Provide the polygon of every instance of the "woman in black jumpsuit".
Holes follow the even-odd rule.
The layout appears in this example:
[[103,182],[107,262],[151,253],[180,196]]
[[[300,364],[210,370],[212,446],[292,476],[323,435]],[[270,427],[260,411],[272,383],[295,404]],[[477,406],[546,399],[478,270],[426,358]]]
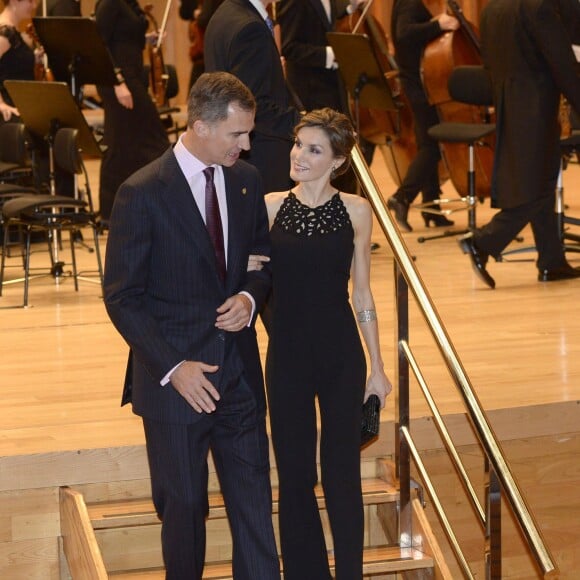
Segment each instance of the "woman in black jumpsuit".
[[[360,454],[361,413],[363,401],[372,393],[378,394],[383,406],[391,386],[383,370],[374,303],[369,282],[372,213],[369,203],[361,197],[336,191],[329,182],[336,174],[347,170],[350,151],[354,143],[354,131],[346,116],[327,108],[308,113],[296,127],[296,141],[291,153],[291,178],[298,183],[291,191],[272,193],[265,197],[271,223],[273,292],[266,375],[272,436],[279,478],[281,546],[286,580],[330,580],[326,546],[314,491],[318,479],[316,456],[317,439],[316,398],[320,411],[320,457],[324,492],[333,538],[337,580],[356,580],[362,578],[363,527],[364,521],[361,491]],[[368,351],[371,369],[366,381],[366,361],[349,296],[348,285],[351,272],[353,280],[352,301]]]

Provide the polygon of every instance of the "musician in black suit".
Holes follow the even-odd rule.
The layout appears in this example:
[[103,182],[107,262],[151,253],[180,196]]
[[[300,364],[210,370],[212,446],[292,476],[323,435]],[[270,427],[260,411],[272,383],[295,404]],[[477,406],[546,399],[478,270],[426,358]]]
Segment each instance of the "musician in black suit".
[[282,53],[285,59],[287,79],[289,84],[296,93],[306,111],[327,107],[343,112],[347,112],[346,94],[338,72],[338,68],[332,48],[329,44],[326,36],[328,32],[334,31],[336,20],[346,15],[349,4],[347,0],[280,0],[277,10],[277,19],[281,27]]
[[[439,36],[459,28],[460,24],[455,17],[444,12],[433,17],[422,0],[395,0],[391,18],[392,39],[395,49],[395,59],[399,69],[401,83],[413,113],[414,131],[418,150],[405,175],[398,189],[388,200],[388,206],[392,211],[401,230],[407,232],[413,231],[408,221],[408,213],[411,205],[421,191],[423,203],[435,207],[440,194],[438,166],[441,158],[438,143],[428,135],[428,129],[439,122],[437,110],[429,102],[422,83],[421,62],[425,47]],[[441,214],[422,212],[422,216],[427,228],[431,223],[436,227],[450,226],[454,223]]]
[[[246,272],[249,254],[269,254],[268,224],[261,180],[255,168],[238,159],[241,151],[249,149],[251,131],[254,125],[255,101],[249,90],[235,76],[225,73],[205,74],[195,84],[188,99],[188,128],[175,147],[130,177],[119,189],[112,213],[107,246],[104,297],[109,316],[131,349],[124,398],[132,402],[133,412],[143,417],[154,503],[162,524],[163,553],[168,580],[201,580],[204,562],[208,472],[207,455],[211,448],[226,506],[233,538],[233,574],[238,580],[272,580],[281,577],[272,526],[268,442],[265,425],[265,401],[262,372],[253,321],[271,285],[268,270]],[[214,183],[220,217],[211,208]],[[213,243],[212,228],[222,230]]]
[[[280,0],[277,7],[277,20],[281,27],[282,52],[285,62],[287,81],[299,100],[302,108],[307,111],[328,107],[350,115],[346,91],[339,72],[333,49],[328,43],[326,34],[336,29],[337,20],[353,12],[362,0],[284,0]],[[357,192],[357,180],[353,169],[349,168],[347,172],[333,179],[332,183],[339,190],[353,193]],[[370,165],[373,157],[374,147],[359,136],[359,144],[362,148],[366,161]]]
[[204,54],[206,71],[226,71],[235,75],[250,88],[257,101],[255,126],[251,141],[252,147],[245,159],[258,168],[262,177],[266,192],[286,190],[291,187],[289,154],[293,143],[293,129],[299,118],[299,112],[291,105],[279,53],[271,30],[267,23],[267,7],[272,0],[225,0],[210,19],[204,38]]
[[555,192],[561,157],[560,142],[561,131],[558,118],[560,94],[564,94],[575,110],[580,111],[580,84],[576,69],[577,65],[571,45],[579,42],[578,27],[580,8],[578,0],[490,0],[482,12],[480,28],[483,60],[490,73],[494,95],[497,131],[491,196],[493,206],[501,208],[487,225],[460,240],[463,251],[469,254],[475,271],[489,287],[494,288],[496,283],[485,267],[489,256],[497,257],[527,224],[531,224],[538,255],[537,264],[539,281],[553,281],[580,277],[580,270],[572,267],[566,260],[559,234],[555,209]]

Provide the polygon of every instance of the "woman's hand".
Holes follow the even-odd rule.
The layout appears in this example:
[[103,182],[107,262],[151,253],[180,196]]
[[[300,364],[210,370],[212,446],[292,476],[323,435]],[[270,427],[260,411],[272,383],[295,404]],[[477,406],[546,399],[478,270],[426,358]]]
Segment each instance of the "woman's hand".
[[9,121],[12,116],[19,116],[19,112],[16,108],[11,106],[4,102],[0,102],[0,113],[4,121]]
[[119,103],[124,107],[128,109],[133,109],[133,100],[132,95],[127,86],[125,82],[119,84],[114,87],[116,97]]
[[390,381],[382,369],[378,371],[371,372],[367,380],[364,398],[365,403],[371,394],[375,394],[379,397],[381,405],[381,409],[384,408],[386,398],[392,390],[392,386]]
[[252,255],[252,253],[249,257],[247,271],[260,271],[264,268],[264,263],[270,262],[270,258],[268,256],[260,255]]
[[[159,40],[159,32],[157,29],[156,31],[148,32],[146,35],[146,44],[150,45],[151,46],[155,46],[158,44]],[[164,31],[162,36],[161,38],[161,42],[162,42],[166,39],[167,35],[167,31]]]

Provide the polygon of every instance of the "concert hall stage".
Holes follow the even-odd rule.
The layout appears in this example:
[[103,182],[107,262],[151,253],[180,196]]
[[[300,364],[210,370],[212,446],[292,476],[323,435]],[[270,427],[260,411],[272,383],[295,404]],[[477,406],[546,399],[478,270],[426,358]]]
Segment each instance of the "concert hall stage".
[[[140,420],[119,403],[128,348],[108,321],[98,285],[83,280],[77,293],[70,278],[57,282],[49,276],[31,282],[29,309],[6,308],[21,303],[22,284],[6,285],[0,298],[2,370],[0,400],[0,577],[10,580],[55,580],[67,577],[66,568],[59,565],[60,541],[59,487],[66,486],[89,490],[94,495],[119,493],[125,482],[133,490],[146,488],[148,474]],[[562,578],[576,578],[580,565],[580,500],[578,496],[580,437],[580,280],[551,283],[537,283],[533,252],[510,257],[510,261],[488,264],[498,286],[492,292],[473,275],[468,258],[462,254],[454,237],[419,244],[416,237],[426,233],[418,212],[409,214],[415,231],[403,236],[481,402],[504,449],[518,481],[562,571]],[[481,471],[481,457],[473,447],[473,435],[431,337],[412,307],[410,341],[437,395],[440,409],[471,468]],[[377,226],[372,238],[382,246],[372,254],[372,284],[378,311],[383,355],[388,374],[394,381],[393,264],[388,245]],[[441,481],[450,481],[446,494],[457,512],[469,509],[442,458],[441,445],[417,388],[413,383],[411,413],[419,444]],[[395,396],[391,396],[382,415],[381,439],[363,452],[363,459],[393,455]],[[568,213],[580,216],[580,171],[575,164],[566,171]],[[528,560],[514,548],[504,578],[531,578]],[[379,159],[372,167],[386,197],[395,189]],[[83,270],[94,268],[95,254],[80,248],[77,253]],[[11,257],[6,275],[8,281],[21,275],[18,257]],[[46,246],[39,244],[33,256],[33,266],[47,263]],[[492,212],[488,200],[477,208],[479,225],[486,222]],[[459,227],[467,225],[465,211],[452,215]],[[266,354],[266,336],[259,328],[261,353]],[[568,260],[580,267],[580,254],[569,252]],[[524,230],[524,245],[531,242],[530,230]],[[107,236],[101,236],[103,253]]]

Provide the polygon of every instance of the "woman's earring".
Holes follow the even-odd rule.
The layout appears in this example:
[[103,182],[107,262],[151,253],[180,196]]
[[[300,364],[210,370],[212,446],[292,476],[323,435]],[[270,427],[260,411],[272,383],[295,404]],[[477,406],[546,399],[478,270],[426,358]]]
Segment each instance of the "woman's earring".
[[336,176],[335,169],[336,171],[336,167],[337,166],[333,165],[331,170],[330,177],[331,180],[335,178]]

